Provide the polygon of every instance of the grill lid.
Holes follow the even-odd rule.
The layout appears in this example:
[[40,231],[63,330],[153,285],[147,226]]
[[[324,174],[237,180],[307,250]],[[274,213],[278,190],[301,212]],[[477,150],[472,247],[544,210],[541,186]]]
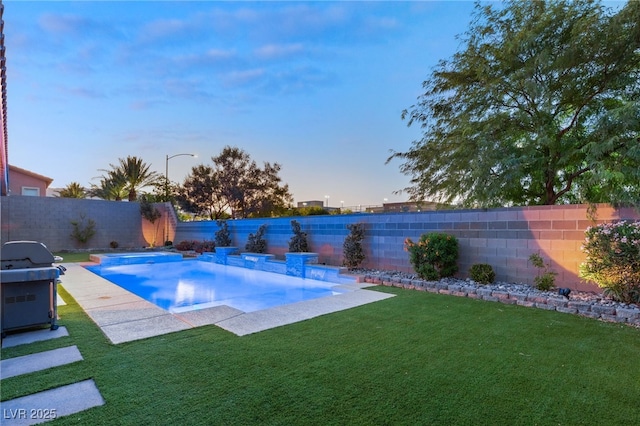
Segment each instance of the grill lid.
[[0,256],[1,258],[1,270],[9,269],[30,268],[51,267],[54,261],[54,257],[44,244],[34,241],[11,241],[3,244]]

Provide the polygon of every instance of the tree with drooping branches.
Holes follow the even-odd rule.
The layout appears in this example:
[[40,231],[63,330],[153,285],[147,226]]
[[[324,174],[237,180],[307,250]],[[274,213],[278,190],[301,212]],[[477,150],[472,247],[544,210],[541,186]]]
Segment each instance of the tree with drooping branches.
[[424,91],[416,103],[401,114],[408,124],[422,126],[422,136],[408,151],[392,153],[388,160],[402,160],[401,171],[412,178],[406,190],[412,200],[430,199],[472,207],[604,202],[640,205],[640,2],[630,1],[616,11],[609,10],[596,0],[558,1],[509,1],[498,4],[477,3],[469,29],[461,38],[461,49],[449,59],[441,60],[423,84]]

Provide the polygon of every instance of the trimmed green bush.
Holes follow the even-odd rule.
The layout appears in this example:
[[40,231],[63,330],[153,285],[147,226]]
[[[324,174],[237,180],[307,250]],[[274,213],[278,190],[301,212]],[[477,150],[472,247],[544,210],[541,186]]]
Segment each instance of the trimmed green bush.
[[579,273],[581,278],[595,283],[602,289],[604,294],[618,301],[629,303],[640,303],[640,221],[620,221],[587,228],[585,232],[586,238],[582,248],[586,256],[586,261],[580,265]]
[[87,214],[81,213],[79,215],[79,219],[70,222],[73,227],[73,231],[70,236],[80,244],[85,244],[95,235],[96,231],[96,222],[92,219],[88,219],[85,223],[86,215]]
[[543,291],[547,291],[553,289],[555,286],[555,277],[557,273],[551,270],[551,265],[549,262],[545,263],[543,258],[539,254],[535,253],[530,255],[529,260],[539,271],[538,275],[534,278],[534,282],[537,289]]
[[249,234],[247,244],[246,242],[245,248],[248,252],[257,253],[266,253],[267,249],[267,242],[263,238],[266,231],[266,225],[262,224],[258,229],[255,235],[251,233]]
[[442,233],[431,233],[422,235],[416,244],[409,237],[405,241],[405,248],[409,253],[410,261],[415,271],[422,279],[431,280],[437,280],[441,278],[453,276],[458,270],[457,262],[458,254],[458,240],[453,236]]
[[469,274],[470,278],[474,281],[481,284],[490,284],[494,282],[495,278],[495,273],[491,265],[487,264],[475,264],[470,267]]
[[346,226],[350,233],[345,239],[343,246],[343,254],[344,256],[343,265],[349,268],[356,268],[361,264],[365,257],[362,245],[362,241],[364,238],[364,223],[356,223],[354,224],[349,224]]
[[302,231],[300,223],[295,220],[291,220],[291,225],[294,236],[290,239],[289,244],[289,252],[309,252],[308,244],[307,239],[307,233]]
[[232,241],[230,237],[230,233],[228,229],[227,220],[219,220],[215,223],[221,228],[215,232],[215,246],[222,247],[227,247],[232,246]]

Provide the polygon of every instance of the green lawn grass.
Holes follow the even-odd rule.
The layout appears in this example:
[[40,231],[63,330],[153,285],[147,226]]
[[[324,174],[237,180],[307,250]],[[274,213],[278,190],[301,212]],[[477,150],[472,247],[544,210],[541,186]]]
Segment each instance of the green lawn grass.
[[454,424],[477,425],[637,424],[640,414],[640,329],[565,314],[516,306],[387,287],[375,287],[380,291],[396,294],[394,298],[240,338],[213,325],[119,345],[111,345],[64,289],[59,290],[69,305],[59,307],[61,325],[68,327],[69,337],[2,350],[2,358],[76,344],[86,360],[70,365],[2,381],[2,401],[93,377],[107,404],[58,420],[55,424],[161,424],[380,425]]
[[66,252],[64,253],[53,253],[54,255],[62,257],[63,259],[62,263],[90,262],[90,252],[76,252],[70,253]]

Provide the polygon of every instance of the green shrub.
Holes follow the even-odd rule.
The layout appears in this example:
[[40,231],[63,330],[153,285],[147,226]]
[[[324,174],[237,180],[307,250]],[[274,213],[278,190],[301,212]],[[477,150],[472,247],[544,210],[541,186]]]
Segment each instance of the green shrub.
[[345,239],[343,246],[343,254],[344,256],[343,265],[349,268],[356,268],[361,264],[365,257],[361,241],[364,239],[364,223],[357,223],[355,224],[349,224],[346,226],[350,233]]
[[176,245],[175,248],[180,251],[194,251],[198,253],[209,252],[215,252],[215,242],[208,240],[201,241],[193,240],[189,241],[187,240],[183,240]]
[[201,254],[204,252],[214,252],[215,250],[215,246],[216,246],[214,241],[206,240],[202,241],[195,244],[194,251]]
[[152,224],[154,232],[152,241],[150,243],[150,247],[155,247],[156,243],[157,236],[160,224],[160,222],[156,223],[156,221],[162,217],[160,210],[149,201],[149,196],[145,194],[141,196],[139,200],[140,206],[140,212],[143,218],[150,222]]
[[491,265],[487,264],[473,264],[469,271],[469,275],[472,280],[478,283],[483,284],[490,284],[494,282],[495,278],[495,273]]
[[416,273],[422,278],[428,280],[436,280],[445,277],[453,276],[457,272],[458,244],[457,239],[453,236],[442,233],[431,233],[422,235],[416,244],[409,237],[405,241],[405,248],[409,253],[411,263]]
[[82,212],[79,216],[79,220],[71,221],[73,227],[73,231],[70,236],[80,244],[85,244],[94,236],[96,232],[95,228],[97,223],[92,219],[88,219],[85,224],[86,215]]
[[249,252],[256,253],[266,253],[267,249],[267,242],[262,238],[266,231],[266,225],[261,225],[258,229],[255,235],[250,233],[248,237],[248,240],[244,248]]
[[194,240],[183,240],[178,243],[175,247],[177,250],[182,251],[187,251],[194,250],[195,248],[199,243],[198,241]]
[[219,220],[215,223],[221,228],[215,232],[215,246],[222,247],[227,247],[232,246],[232,242],[230,237],[230,233],[228,229],[227,220]]
[[292,220],[291,225],[294,236],[290,239],[289,244],[289,252],[309,252],[307,238],[307,234],[301,230],[301,225],[296,220]]
[[539,271],[538,275],[534,278],[534,282],[537,289],[542,291],[546,291],[550,290],[555,287],[555,276],[558,274],[550,269],[551,265],[548,261],[546,265],[543,258],[539,254],[535,253],[530,255],[529,260]]
[[586,238],[581,250],[586,254],[586,261],[580,265],[579,274],[581,278],[595,283],[602,289],[604,294],[618,301],[629,303],[640,303],[640,221],[620,221],[587,228],[585,232]]

